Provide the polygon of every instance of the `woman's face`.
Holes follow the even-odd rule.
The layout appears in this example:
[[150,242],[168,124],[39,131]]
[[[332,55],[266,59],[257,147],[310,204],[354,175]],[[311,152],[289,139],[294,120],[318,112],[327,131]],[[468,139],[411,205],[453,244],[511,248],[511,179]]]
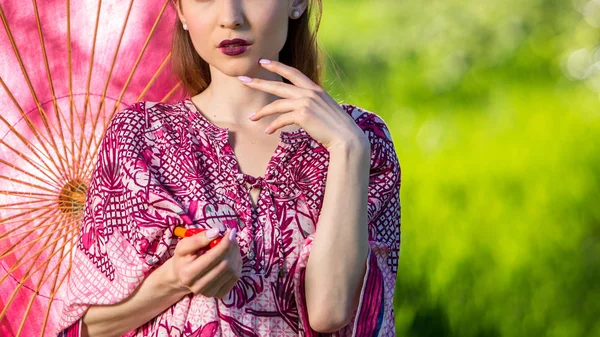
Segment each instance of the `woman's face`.
[[[278,56],[286,41],[288,30],[288,21],[293,10],[298,10],[301,14],[304,8],[302,0],[181,0],[181,7],[176,6],[180,20],[187,23],[188,31],[195,49],[202,59],[223,73],[232,76],[251,74],[259,67],[258,60],[264,58],[278,60]],[[227,55],[218,47],[222,40],[240,38],[250,43],[245,52],[234,56]]]

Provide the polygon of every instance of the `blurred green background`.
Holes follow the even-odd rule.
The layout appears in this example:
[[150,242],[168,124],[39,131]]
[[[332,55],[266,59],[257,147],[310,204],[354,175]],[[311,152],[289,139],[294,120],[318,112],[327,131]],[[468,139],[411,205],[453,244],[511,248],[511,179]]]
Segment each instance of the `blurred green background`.
[[600,1],[574,0],[511,0],[497,1],[437,0],[406,1],[388,0],[326,0],[318,40],[329,55],[325,88],[338,102],[354,104],[379,114],[390,127],[402,169],[402,241],[395,301],[397,336],[473,336],[482,337],[511,336],[600,336],[600,133],[600,47]]

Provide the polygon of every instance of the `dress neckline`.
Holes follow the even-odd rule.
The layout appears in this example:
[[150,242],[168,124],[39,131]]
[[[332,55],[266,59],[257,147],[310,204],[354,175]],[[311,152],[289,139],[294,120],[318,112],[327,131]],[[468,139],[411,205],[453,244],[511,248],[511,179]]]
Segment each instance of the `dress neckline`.
[[[224,139],[228,142],[229,128],[225,127],[219,127],[206,118],[198,109],[189,96],[187,96],[182,101],[184,107],[197,118],[201,126],[203,127],[213,135],[222,140]],[[310,138],[310,135],[300,126],[299,128],[293,131],[280,131],[279,135],[280,143],[293,144],[306,138]]]

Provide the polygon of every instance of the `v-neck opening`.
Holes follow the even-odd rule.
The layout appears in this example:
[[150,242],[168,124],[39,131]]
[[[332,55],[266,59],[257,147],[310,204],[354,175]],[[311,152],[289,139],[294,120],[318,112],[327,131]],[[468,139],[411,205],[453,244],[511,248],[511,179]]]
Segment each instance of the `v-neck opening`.
[[262,203],[261,198],[264,192],[264,186],[260,186],[260,190],[257,196],[256,204],[252,199],[251,193],[252,188],[247,186],[248,180],[256,180],[260,179],[265,180],[270,179],[277,174],[276,169],[278,165],[276,161],[288,148],[310,137],[306,131],[301,127],[293,131],[280,131],[278,143],[270,157],[262,175],[257,177],[242,172],[237,155],[230,143],[229,138],[230,130],[226,127],[221,127],[214,124],[205,117],[196,106],[190,97],[186,97],[182,102],[185,109],[193,114],[197,119],[200,125],[217,139],[222,147],[234,163],[233,167],[235,171],[233,175],[237,177],[243,177],[242,181],[243,189],[248,195],[244,198],[252,210],[258,212]]

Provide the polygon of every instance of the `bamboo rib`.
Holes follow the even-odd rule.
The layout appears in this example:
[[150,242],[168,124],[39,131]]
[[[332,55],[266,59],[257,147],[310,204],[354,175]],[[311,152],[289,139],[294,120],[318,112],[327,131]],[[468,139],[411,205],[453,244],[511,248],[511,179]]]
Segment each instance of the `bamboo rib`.
[[[58,275],[60,274],[60,268],[56,273],[52,273],[55,275],[54,285],[53,283],[52,289],[49,296],[49,301],[41,331],[41,336],[43,336],[46,328],[48,318],[49,318],[50,309],[54,300],[56,294],[56,290],[60,288],[62,284],[69,274],[70,272],[72,260],[72,255],[71,253],[73,249],[74,245],[72,245],[66,253],[69,258],[68,265],[69,266],[67,270],[63,275],[60,281],[57,286]],[[61,257],[57,266],[61,266],[63,265],[62,261],[64,260],[64,256],[65,252],[64,249],[61,249]],[[72,242],[72,238],[67,237],[67,241]]]
[[[8,271],[8,275],[13,273],[23,265],[31,260],[35,257],[39,256],[43,252],[53,243],[61,239],[63,239],[59,237],[54,241],[49,244],[46,242],[42,248],[37,251],[34,255],[30,255],[26,260],[12,266]],[[45,237],[40,237],[33,241],[33,243],[37,243],[38,240],[45,238],[49,238],[53,237],[55,233],[61,229],[60,227],[57,229],[52,231]],[[68,231],[71,232],[77,231],[80,229],[76,226],[74,226]],[[5,276],[0,282],[0,283],[4,282]],[[37,258],[33,263],[37,262]],[[19,260],[26,256],[24,255]],[[22,280],[24,282],[27,278]],[[31,243],[27,244],[28,247]]]
[[[8,204],[4,204],[0,205],[0,209],[7,209],[11,210],[12,208],[10,207],[18,207],[22,205],[25,205],[39,203],[44,201],[39,200],[41,201],[29,201],[13,203]],[[37,208],[39,208],[38,206]],[[0,237],[1,239],[1,235]]]
[[[71,39],[70,4],[70,0],[66,0],[66,10],[67,32],[67,42],[68,64],[68,72],[69,76],[68,81],[69,85],[69,108],[71,125],[70,129],[71,135],[70,139],[75,140],[74,127],[74,116],[73,112],[74,106],[73,94],[72,67],[72,58]],[[75,148],[75,141],[70,141],[72,157],[73,164],[74,166],[76,161]],[[79,178],[78,176],[73,178]]]
[[[23,174],[24,175],[28,176],[33,179],[38,180],[39,182],[47,184],[57,189],[61,189],[61,186],[53,184],[53,183],[46,180],[41,179],[40,177],[33,174],[32,173],[22,169],[14,164],[12,164],[2,159],[0,159],[0,164],[3,164],[12,169]],[[1,209],[2,205],[0,205]]]
[[[0,321],[3,319],[8,309],[11,305],[23,284],[33,275],[35,274],[35,270],[34,272],[31,271],[36,264],[37,261],[43,250],[40,250],[34,255],[29,258],[26,262],[35,257],[35,260],[31,264],[25,275],[27,275],[20,280],[18,285],[13,291],[13,293],[9,299],[5,304],[4,310],[0,313]],[[48,246],[47,242],[51,239],[53,235],[49,235],[46,242],[46,246]],[[60,238],[49,244],[51,244],[61,239]],[[10,270],[9,274],[13,272],[15,270]],[[4,277],[0,282],[0,283],[4,282]],[[56,252],[51,255],[51,257],[56,254]]]
[[49,316],[56,293],[56,290],[60,289],[64,280],[65,280],[70,273],[72,261],[72,255],[71,253],[72,249],[69,249],[69,260],[67,263],[68,267],[61,280],[57,285],[58,276],[60,272],[55,273],[56,277],[50,295],[50,299],[45,313],[41,331],[40,333],[40,337],[43,337],[46,329]]
[[[2,21],[5,28],[12,47],[30,91],[31,95],[34,100],[39,112],[46,131],[51,136],[53,133],[49,125],[47,116],[36,94],[26,69],[10,28],[1,5],[0,6],[0,18]],[[34,133],[36,137],[48,155],[51,153],[46,147],[44,142],[39,138],[39,134],[30,122],[26,116],[22,116],[27,119],[28,124]],[[50,138],[50,144],[59,158],[59,160],[66,160],[60,154],[55,143],[53,138]],[[55,168],[58,168],[58,166],[52,157],[52,162]],[[22,109],[19,108],[22,114]]]
[[[89,65],[87,82],[86,86],[84,102],[83,111],[83,124],[84,126],[87,119],[87,115],[89,100],[91,81],[92,76],[93,72],[93,66],[94,62],[96,45],[97,41],[97,36],[101,11],[102,4],[102,0],[98,2],[94,32],[94,36],[92,42],[92,46],[91,55],[89,61]],[[79,141],[79,153],[77,157],[78,159],[75,165],[79,167],[79,160],[82,156],[83,143],[85,138],[83,133],[81,133]],[[88,144],[88,151],[86,151],[86,157],[89,150],[89,142]],[[84,161],[87,158],[83,158]]]
[[[30,228],[27,230],[20,232],[16,232],[16,229],[11,229],[11,231],[3,234],[4,237],[0,238],[0,240],[2,240],[14,238],[20,236],[25,236],[37,231],[43,228],[50,227],[55,227],[55,223],[49,223],[51,224],[42,225],[38,225],[34,228]],[[28,223],[26,223],[17,228],[19,229]]]
[[[36,209],[36,210],[24,212],[20,214],[14,215],[7,218],[2,219],[2,221],[0,224],[6,223],[15,218],[18,218],[24,215],[28,214],[33,213],[36,211],[41,211],[44,209]],[[15,224],[19,222],[24,222],[31,221],[31,219],[22,219],[12,222],[12,224]],[[46,210],[51,211],[58,211],[60,210],[55,207],[47,207]],[[52,217],[53,216],[48,216],[48,217],[39,215],[36,219],[43,219]],[[8,233],[4,233],[0,238],[0,239],[4,239]],[[22,227],[24,225],[22,225],[18,227],[12,229],[18,229]]]
[[110,116],[109,121],[113,117],[124,95],[126,90],[132,79],[134,74],[138,67],[142,57],[145,52],[152,37],[167,7],[169,0],[166,0],[157,18],[154,23],[153,27],[152,27],[139,55],[137,59],[119,96],[117,100],[117,103]]
[[[17,251],[22,248],[30,245],[35,243],[37,242],[33,241],[24,246],[18,247],[17,246],[23,242],[17,242],[13,244],[0,254],[0,259],[3,259]],[[39,223],[43,225],[43,224],[47,222],[55,216],[52,214],[53,215],[42,217]],[[42,227],[45,228],[40,234],[40,235],[44,235],[52,226],[46,226]],[[52,212],[52,210],[48,210],[48,211],[43,213],[43,214],[47,214]],[[10,232],[8,232],[3,235],[9,235]],[[31,221],[27,222],[31,224]],[[38,236],[38,239],[42,237]],[[20,258],[22,259],[24,256]],[[3,279],[1,282],[0,283],[2,283]]]
[[136,99],[136,101],[141,101],[142,99],[145,95],[152,85],[156,80],[164,68],[168,63],[171,57],[171,52],[169,52],[169,53],[165,58],[165,59],[161,64],[141,93]]
[[[92,134],[96,134],[96,129],[100,114],[105,101],[113,71],[117,60],[127,24],[128,24],[132,8],[133,8],[134,0],[131,0],[129,6],[120,34],[114,54],[112,60],[107,78],[104,87],[100,101],[99,106],[92,124]],[[101,137],[94,139],[96,148],[98,148]],[[85,157],[83,162],[86,167],[89,162],[86,161],[87,157]],[[106,125],[103,125],[103,131],[106,127]],[[80,169],[80,166],[75,166],[79,169]]]
[[[66,151],[66,145],[64,140],[64,136],[61,123],[61,118],[59,115],[59,111],[60,109],[58,105],[49,65],[48,58],[41,25],[38,8],[36,0],[32,0],[34,9],[40,42],[42,50],[42,54],[43,58],[50,89],[52,97],[57,121],[58,125],[58,129],[60,132],[60,139],[62,143],[62,147],[63,151]],[[66,152],[64,152],[64,162],[62,159],[60,162],[61,168],[63,172],[67,172],[72,175],[71,167],[67,164],[65,168],[65,164],[68,158]],[[56,149],[57,153],[59,150],[57,147]],[[51,138],[54,140],[54,137]]]
[[[0,115],[0,120],[5,123],[17,138],[30,149],[32,154],[33,154],[40,160],[42,165],[46,167],[46,171],[41,169],[28,157],[22,152],[18,151],[7,143],[4,140],[0,139],[0,144],[5,146],[14,153],[23,158],[29,163],[37,168],[41,172],[51,180],[56,182],[56,180],[46,174],[46,172],[55,172],[48,165],[39,155],[46,153],[37,149],[34,144],[30,142],[27,138],[19,133],[13,126],[8,124],[8,121],[1,116]],[[4,85],[4,81],[0,77],[0,83],[6,88]],[[9,95],[14,98],[10,92],[11,91],[7,91]],[[48,160],[52,161],[51,157],[47,157]],[[56,179],[60,179],[61,177],[54,176]],[[13,100],[14,103],[18,106],[17,102]]]
[[45,191],[52,193],[56,193],[58,194],[56,190],[49,189],[35,184],[20,180],[15,178],[7,177],[3,175],[0,175],[0,180],[5,180],[22,185],[36,188],[40,190]]
[[[169,0],[166,0],[164,4],[148,35],[142,48],[127,79],[111,113],[107,120],[110,121],[113,117],[119,107],[126,90],[130,83],[136,70],[140,63],[142,58],[157,27],[167,7]],[[97,153],[98,147],[96,147],[91,158],[95,158]],[[89,171],[87,168],[85,172]],[[106,124],[104,128],[106,128]]]
[[181,85],[179,81],[174,88],[170,91],[169,92],[166,96],[161,99],[161,101],[165,101],[169,99],[177,90],[180,86]]
[[[34,212],[35,211],[26,211],[19,214],[17,214],[7,218],[3,218],[0,223],[1,224],[7,223],[7,222],[16,218],[19,218],[28,214],[30,214]],[[19,221],[28,221],[32,219],[22,219],[24,220],[19,220],[15,221],[15,223]],[[4,233],[3,236],[7,235],[7,233]],[[0,255],[0,259],[2,256],[3,255]],[[51,208],[50,211],[52,210]],[[44,214],[46,214],[45,212]]]
[[[30,311],[35,299],[36,299],[37,295],[40,291],[41,287],[45,280],[45,276],[48,269],[48,264],[47,263],[39,279],[35,292],[32,292],[30,299],[22,319],[18,330],[16,336],[20,336],[24,327]],[[52,249],[54,251],[56,250],[57,242]],[[59,237],[63,235],[63,233],[59,233]],[[64,253],[65,252],[61,252],[61,258]]]

